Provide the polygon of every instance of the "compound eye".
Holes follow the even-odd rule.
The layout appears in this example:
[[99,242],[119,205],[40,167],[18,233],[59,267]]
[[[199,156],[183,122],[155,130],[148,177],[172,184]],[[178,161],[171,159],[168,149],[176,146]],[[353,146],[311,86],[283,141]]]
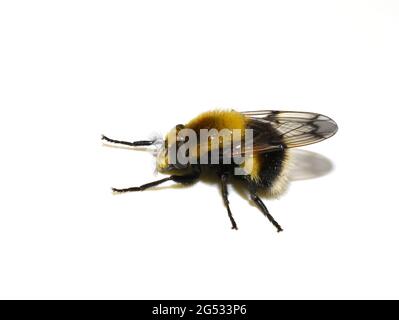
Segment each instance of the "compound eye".
[[185,139],[179,134],[180,131],[186,127],[182,124],[179,124],[175,126],[176,134],[176,139],[178,143],[180,142],[184,142]]

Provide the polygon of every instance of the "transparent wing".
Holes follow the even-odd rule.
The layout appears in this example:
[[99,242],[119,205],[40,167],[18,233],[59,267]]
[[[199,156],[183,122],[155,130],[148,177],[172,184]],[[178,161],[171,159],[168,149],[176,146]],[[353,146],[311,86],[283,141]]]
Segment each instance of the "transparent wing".
[[322,141],[332,136],[337,132],[338,128],[337,124],[330,118],[320,114],[308,112],[286,111],[280,111],[266,110],[264,111],[254,111],[242,112],[243,115],[248,118],[248,128],[253,130],[253,137],[251,150],[254,152],[265,152],[272,151],[277,149],[298,147],[315,143]]

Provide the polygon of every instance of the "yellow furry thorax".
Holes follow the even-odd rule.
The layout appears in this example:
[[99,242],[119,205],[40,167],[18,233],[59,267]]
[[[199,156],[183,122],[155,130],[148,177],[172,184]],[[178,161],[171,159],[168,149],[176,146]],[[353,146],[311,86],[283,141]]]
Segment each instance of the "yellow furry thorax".
[[206,129],[215,129],[219,130],[226,129],[237,129],[244,130],[246,126],[246,120],[245,116],[238,112],[233,110],[213,110],[202,113],[187,123],[185,127],[195,130]]
[[[233,110],[220,110],[219,109],[208,111],[203,113],[194,118],[184,125],[184,129],[190,129],[199,134],[201,129],[224,131],[223,139],[219,139],[220,145],[211,145],[211,141],[209,141],[204,145],[198,144],[197,153],[198,157],[202,156],[204,151],[208,152],[214,147],[218,147],[223,143],[231,143],[233,136],[231,133],[232,130],[240,130],[240,140],[246,127],[246,120],[245,116],[238,112]],[[158,155],[157,160],[157,170],[163,172],[169,165],[166,153],[166,150],[161,150]],[[175,139],[177,133],[180,129],[174,128],[166,135],[165,141],[170,145],[176,142]]]

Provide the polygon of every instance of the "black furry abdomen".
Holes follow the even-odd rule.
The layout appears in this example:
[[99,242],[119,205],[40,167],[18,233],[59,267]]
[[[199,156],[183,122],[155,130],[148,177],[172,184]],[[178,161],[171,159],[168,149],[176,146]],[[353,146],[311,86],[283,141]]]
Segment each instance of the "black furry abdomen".
[[253,175],[235,175],[236,178],[246,181],[252,190],[262,190],[266,191],[266,195],[272,196],[279,196],[286,188],[287,181],[286,178],[286,167],[288,160],[288,150],[277,150],[279,151],[267,152],[256,156],[257,165],[259,166],[256,179]]
[[276,182],[277,182],[283,173],[284,167],[287,160],[287,151],[283,150],[277,150],[279,151],[267,152],[258,156],[258,161],[260,161],[260,167],[258,175],[259,179],[256,181],[252,181],[256,186],[261,188],[270,189],[274,187]]

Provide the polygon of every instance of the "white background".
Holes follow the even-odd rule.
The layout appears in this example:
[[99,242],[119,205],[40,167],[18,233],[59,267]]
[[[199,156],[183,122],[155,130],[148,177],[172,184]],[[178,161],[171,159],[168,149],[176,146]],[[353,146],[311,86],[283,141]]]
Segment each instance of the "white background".
[[[398,1],[211,1],[3,1],[0,6],[0,104],[1,108],[0,205],[0,298],[225,298],[306,298],[399,298],[399,236],[397,131],[399,106],[399,8]],[[270,211],[286,230],[280,234],[249,201],[231,190],[231,206],[240,230],[232,231],[217,185],[200,182],[189,188],[164,188],[160,190],[113,196],[109,187],[136,186],[154,179],[154,158],[148,153],[101,146],[100,135],[129,140],[149,138],[154,132],[164,133],[173,126],[215,107],[237,109],[287,109],[319,112],[332,117],[340,127],[337,135],[327,141],[306,148],[327,157],[334,163],[334,170],[323,177],[292,182],[289,193],[278,200],[266,201]]]

